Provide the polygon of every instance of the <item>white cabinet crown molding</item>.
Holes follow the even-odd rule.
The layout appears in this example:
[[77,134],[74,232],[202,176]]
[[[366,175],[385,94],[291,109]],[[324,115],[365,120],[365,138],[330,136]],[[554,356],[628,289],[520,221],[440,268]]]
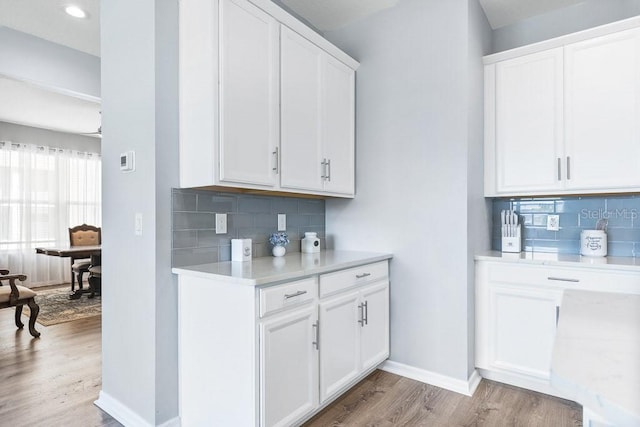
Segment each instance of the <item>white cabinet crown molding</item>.
[[617,32],[640,27],[640,16],[634,17],[595,27],[543,41],[520,47],[488,55],[483,57],[483,61],[485,65],[496,63],[505,60],[546,50],[558,47],[562,47],[566,45]]

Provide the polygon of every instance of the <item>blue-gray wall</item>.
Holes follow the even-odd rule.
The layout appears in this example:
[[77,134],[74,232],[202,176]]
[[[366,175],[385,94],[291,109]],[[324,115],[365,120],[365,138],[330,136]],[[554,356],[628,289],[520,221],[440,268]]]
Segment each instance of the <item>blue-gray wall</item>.
[[100,58],[92,55],[5,27],[0,26],[0,75],[7,76],[18,80],[25,81],[67,94],[87,99],[100,100]]
[[498,52],[564,35],[635,16],[640,15],[640,0],[586,0],[586,1],[544,14],[523,20],[511,25],[495,29],[493,33],[493,53]]
[[0,141],[8,141],[16,143],[40,145],[59,148],[95,153],[100,153],[101,139],[82,135],[77,135],[26,126],[4,122],[0,122]]
[[[178,0],[110,0],[101,2],[102,109],[103,127],[103,223],[102,262],[106,272],[103,277],[102,352],[102,387],[97,405],[116,417],[126,425],[153,426],[168,422],[177,425],[178,407],[178,358],[177,281],[171,270],[171,189],[178,185],[178,21]],[[120,153],[135,150],[136,168],[134,172],[122,173],[119,167]],[[136,213],[143,214],[142,235],[134,234]]]
[[[354,200],[327,200],[327,235],[337,249],[369,250],[394,253],[391,267],[391,360],[415,368],[424,375],[435,373],[466,383],[473,365],[473,339],[470,284],[471,271],[470,252],[490,247],[490,220],[478,181],[482,181],[480,148],[482,144],[482,108],[477,103],[481,98],[483,45],[475,39],[489,38],[488,25],[474,2],[461,1],[422,0],[401,0],[395,7],[370,15],[339,30],[326,33],[328,39],[361,62],[356,79],[357,195]],[[479,226],[468,232],[469,221]]]
[[[523,251],[552,252],[567,254],[579,254],[580,244],[579,240],[581,230],[594,229],[597,221],[602,218],[608,220],[608,256],[640,256],[640,196],[634,195],[619,195],[621,196],[591,197],[522,198],[506,199],[493,199],[493,218],[492,249],[501,251],[500,226],[500,210],[514,210],[520,215],[523,225]],[[546,231],[547,217],[551,214],[558,214],[560,218],[560,231]]]
[[[269,256],[271,248],[267,242],[269,235],[277,230],[277,214],[286,214],[287,234],[291,242],[287,247],[287,252],[300,252],[300,241],[304,236],[304,232],[317,232],[324,249],[325,235],[325,201],[318,199],[248,195],[235,193],[185,189],[174,189],[172,193],[173,197],[173,244],[173,266],[185,266],[230,260],[231,246],[231,238],[251,238],[253,246],[253,257]],[[227,234],[215,234],[215,213],[227,213]]]

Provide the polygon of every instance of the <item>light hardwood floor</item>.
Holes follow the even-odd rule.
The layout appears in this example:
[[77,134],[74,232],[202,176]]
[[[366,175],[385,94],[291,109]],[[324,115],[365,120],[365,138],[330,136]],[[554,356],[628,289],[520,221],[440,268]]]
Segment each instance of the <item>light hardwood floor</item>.
[[472,397],[468,397],[433,386],[382,371],[376,371],[346,394],[308,422],[303,427],[348,426],[385,427],[389,426],[472,427],[557,427],[582,426],[581,406],[576,403],[486,380],[483,380]]
[[[96,317],[45,327],[38,324],[37,328],[42,334],[41,339],[32,339],[27,330],[17,331],[13,321],[13,309],[2,309],[0,313],[0,424],[15,427],[29,426],[68,427],[121,426],[118,422],[94,405],[101,387],[101,317]],[[376,371],[337,401],[307,423],[304,427],[347,426],[425,426],[444,427],[459,426],[560,427],[581,425],[581,407],[575,403],[485,380],[471,398],[381,371]]]

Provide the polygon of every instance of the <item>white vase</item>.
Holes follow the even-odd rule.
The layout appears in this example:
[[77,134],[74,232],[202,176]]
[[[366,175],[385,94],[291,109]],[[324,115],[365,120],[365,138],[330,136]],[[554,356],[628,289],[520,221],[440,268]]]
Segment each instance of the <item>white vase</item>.
[[286,252],[286,248],[283,246],[274,246],[272,250],[272,253],[274,257],[279,257],[284,256]]

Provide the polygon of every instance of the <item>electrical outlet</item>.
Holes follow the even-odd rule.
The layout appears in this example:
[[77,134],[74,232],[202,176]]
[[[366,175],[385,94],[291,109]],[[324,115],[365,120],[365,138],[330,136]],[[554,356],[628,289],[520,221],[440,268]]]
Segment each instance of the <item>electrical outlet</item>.
[[286,231],[286,214],[278,214],[278,231]]
[[215,233],[218,234],[226,234],[227,232],[227,214],[217,214],[216,212],[215,217]]
[[546,229],[550,231],[558,231],[559,229],[559,215],[548,215],[547,218],[547,225]]

